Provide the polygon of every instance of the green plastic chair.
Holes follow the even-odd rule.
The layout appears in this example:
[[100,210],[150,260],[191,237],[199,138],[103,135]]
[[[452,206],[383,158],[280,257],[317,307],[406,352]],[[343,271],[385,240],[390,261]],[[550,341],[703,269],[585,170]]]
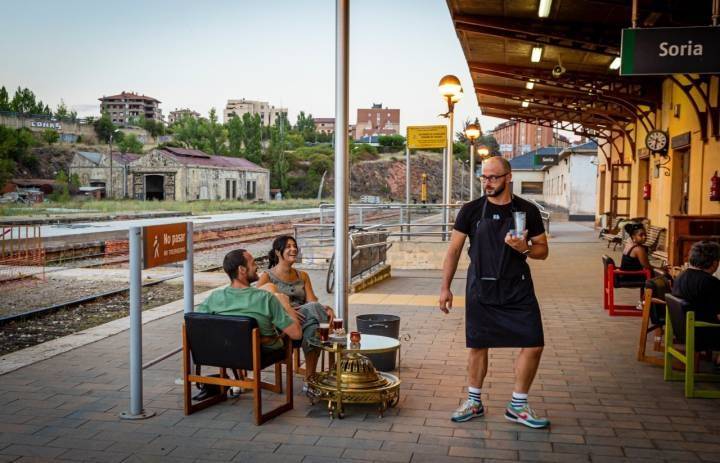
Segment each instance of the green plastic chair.
[[[671,381],[685,380],[685,397],[690,398],[696,397],[701,398],[720,398],[720,390],[707,390],[697,389],[695,385],[696,381],[715,382],[720,382],[720,374],[695,373],[695,360],[696,356],[695,335],[696,328],[720,328],[720,324],[710,323],[695,320],[695,312],[688,309],[688,302],[669,294],[665,294],[666,301],[664,371],[664,381]],[[672,370],[672,363],[673,357],[685,365],[685,373],[677,372]]]

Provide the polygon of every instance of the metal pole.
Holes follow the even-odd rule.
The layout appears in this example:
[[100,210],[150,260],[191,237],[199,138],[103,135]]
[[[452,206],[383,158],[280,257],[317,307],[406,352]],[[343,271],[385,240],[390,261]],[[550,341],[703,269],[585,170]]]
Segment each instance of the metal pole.
[[[405,222],[409,224],[410,223],[409,216],[409,205],[411,197],[410,189],[411,189],[410,183],[411,181],[410,154],[410,150],[406,143],[405,158],[406,156],[406,168],[405,203],[405,207],[401,208],[401,223]],[[401,242],[403,239],[401,236]],[[405,211],[403,214],[403,209]]]
[[475,140],[471,140],[470,147],[470,178],[469,197],[469,201],[475,200]]
[[121,413],[120,418],[133,420],[147,418],[154,415],[154,412],[148,412],[143,409],[142,351],[142,302],[141,298],[142,292],[142,227],[130,227],[129,232],[129,269],[130,273],[129,284],[130,328],[129,339],[130,343],[129,356],[130,384],[130,407],[129,411]]
[[110,173],[108,181],[108,188],[106,188],[106,192],[108,197],[108,199],[112,199],[112,193],[113,187],[112,189],[113,179],[113,162],[112,149],[113,133],[111,132],[109,140],[109,158]]
[[183,264],[184,288],[183,286],[184,298],[184,313],[191,313],[194,309],[194,263],[193,240],[193,222],[187,222],[186,235],[186,259]]
[[335,197],[335,300],[336,312],[342,315],[343,319],[349,320],[348,307],[348,240],[349,157],[348,152],[348,106],[349,84],[349,0],[336,0],[336,41],[335,86],[335,113],[336,118],[335,143],[335,187],[334,191]]
[[[445,177],[444,218],[444,223],[446,224],[451,221],[451,214],[449,206],[451,204],[452,196],[452,185],[453,163],[453,131],[454,109],[451,101],[449,102],[448,123],[448,144],[446,160]],[[449,230],[448,226],[444,224],[444,240],[448,240],[448,234]]]

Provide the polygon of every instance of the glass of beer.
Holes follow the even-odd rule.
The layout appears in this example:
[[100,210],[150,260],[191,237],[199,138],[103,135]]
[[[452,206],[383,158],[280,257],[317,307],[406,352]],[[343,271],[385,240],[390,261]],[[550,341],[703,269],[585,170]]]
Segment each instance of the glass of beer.
[[322,341],[328,341],[329,339],[329,323],[320,323],[318,328],[319,334],[319,339]]
[[343,319],[341,318],[334,318],[332,324],[332,328],[334,332],[342,332],[343,328]]

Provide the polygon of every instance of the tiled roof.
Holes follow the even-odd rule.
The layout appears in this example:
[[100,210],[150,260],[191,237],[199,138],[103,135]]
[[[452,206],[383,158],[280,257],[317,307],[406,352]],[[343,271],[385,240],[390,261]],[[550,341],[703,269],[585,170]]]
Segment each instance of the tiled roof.
[[136,94],[131,92],[123,92],[116,95],[108,96],[104,96],[98,100],[102,101],[112,99],[138,99],[143,100],[154,101],[158,103],[162,103],[160,101],[154,98],[149,96]]
[[243,158],[223,156],[210,155],[199,150],[195,150],[173,147],[166,147],[161,150],[165,155],[170,157],[179,163],[185,165],[193,165],[219,167],[238,169],[261,172],[267,172],[267,169],[261,167]]
[[[113,162],[121,164],[127,164],[136,160],[143,155],[140,154],[130,153],[124,153],[113,151]],[[97,165],[100,165],[103,154],[96,152],[79,151],[76,153]]]

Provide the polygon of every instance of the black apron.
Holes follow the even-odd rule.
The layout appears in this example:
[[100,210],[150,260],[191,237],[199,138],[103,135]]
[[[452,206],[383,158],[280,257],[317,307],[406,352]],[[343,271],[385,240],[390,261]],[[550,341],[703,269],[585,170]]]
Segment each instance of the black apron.
[[[538,301],[535,296],[529,267],[526,261],[527,257],[514,250],[504,242],[504,238],[513,225],[513,218],[486,217],[487,197],[482,202],[482,211],[472,238],[470,250],[470,263],[466,283],[466,346],[472,348],[507,347],[538,347],[544,345],[544,337]],[[511,203],[512,211],[516,210],[514,196]],[[499,238],[503,240],[502,244],[497,244]]]

